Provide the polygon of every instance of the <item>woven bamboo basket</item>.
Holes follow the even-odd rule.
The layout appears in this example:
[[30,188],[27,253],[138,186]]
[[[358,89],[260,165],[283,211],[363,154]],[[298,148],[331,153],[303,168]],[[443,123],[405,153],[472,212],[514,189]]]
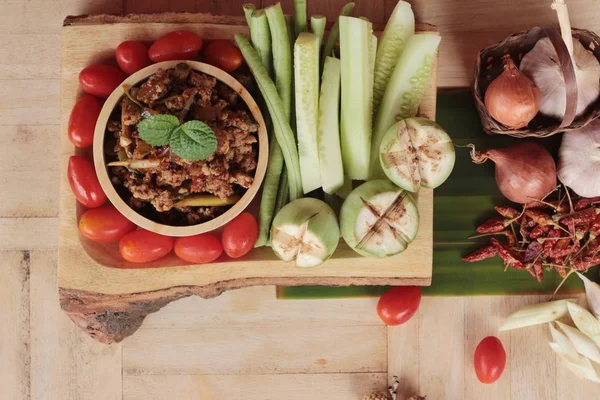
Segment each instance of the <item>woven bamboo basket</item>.
[[[577,87],[574,69],[565,44],[556,29],[536,27],[530,30],[514,34],[502,41],[480,52],[475,66],[473,93],[477,109],[485,132],[489,134],[502,134],[520,138],[529,137],[547,137],[557,133],[582,128],[592,121],[600,117],[600,98],[588,107],[585,112],[576,117],[575,113],[577,105]],[[558,62],[562,70],[567,90],[567,103],[565,115],[562,121],[539,114],[531,121],[527,127],[519,129],[510,129],[493,119],[486,109],[484,102],[484,96],[488,87],[494,79],[503,72],[503,56],[508,53],[518,67],[524,55],[534,48],[537,41],[548,36],[557,51]],[[572,29],[572,36],[579,41],[600,60],[600,37],[591,31],[582,29]]]

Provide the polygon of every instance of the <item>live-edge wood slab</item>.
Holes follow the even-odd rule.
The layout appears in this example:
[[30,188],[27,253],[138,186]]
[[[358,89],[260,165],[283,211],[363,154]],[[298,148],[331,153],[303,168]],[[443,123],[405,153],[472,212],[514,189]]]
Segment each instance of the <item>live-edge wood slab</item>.
[[[77,228],[78,218],[83,210],[77,205],[68,183],[66,173],[68,158],[74,154],[74,148],[67,138],[66,130],[69,113],[80,92],[77,78],[81,69],[94,62],[114,63],[114,48],[123,40],[136,40],[150,41],[169,31],[185,29],[196,32],[206,39],[232,39],[236,33],[248,33],[244,18],[184,13],[163,13],[165,14],[116,16],[108,15],[69,17],[65,20],[62,35],[61,101],[61,139],[60,230],[58,279],[61,307],[79,327],[96,339],[105,343],[118,342],[137,331],[147,314],[157,311],[172,301],[192,295],[208,298],[214,297],[226,290],[255,285],[301,286],[308,285],[344,286],[355,285],[430,285],[432,272],[433,190],[421,190],[419,195],[420,228],[416,239],[405,252],[397,256],[381,260],[360,257],[342,242],[332,258],[319,267],[303,269],[278,261],[270,248],[256,249],[242,260],[221,259],[206,265],[183,265],[174,255],[143,268],[131,269],[132,265],[121,259],[116,244],[97,244],[81,238]],[[421,105],[419,114],[435,120],[437,62],[434,62],[432,75]],[[436,31],[435,27],[425,24],[417,24],[418,31]]]

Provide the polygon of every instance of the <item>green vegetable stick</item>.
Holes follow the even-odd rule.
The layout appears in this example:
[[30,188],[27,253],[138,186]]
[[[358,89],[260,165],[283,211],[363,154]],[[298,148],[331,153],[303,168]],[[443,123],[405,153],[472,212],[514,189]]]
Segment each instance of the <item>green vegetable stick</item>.
[[[274,216],[274,210],[280,178],[284,163],[283,153],[274,136],[271,136],[268,162],[266,175],[262,187],[262,194],[259,209],[259,235],[254,247],[261,247],[267,245],[270,231],[271,223]],[[263,9],[251,12],[250,21],[251,40],[255,49],[260,56],[264,67],[265,67],[270,75],[272,74],[272,54],[271,39],[268,21],[266,14]],[[263,109],[263,113],[267,113],[267,109]]]
[[275,205],[274,215],[275,215],[289,202],[288,177],[287,170],[284,168],[281,175],[279,186],[279,190],[277,195],[277,199]]
[[252,3],[244,3],[242,6],[247,23],[247,24],[251,29],[251,17],[252,13],[256,10],[256,6]]
[[340,21],[341,91],[341,110],[340,125],[343,166],[344,171],[348,177],[354,180],[367,180],[369,171],[372,125],[372,112],[373,66],[370,55],[374,55],[371,23],[358,18],[341,16]]
[[374,76],[374,89],[373,112],[376,116],[380,104],[394,68],[405,46],[407,41],[415,33],[415,20],[411,5],[404,1],[399,1],[395,7],[387,23],[381,38],[380,44],[377,50],[375,63]]
[[273,64],[276,89],[283,106],[283,111],[286,117],[288,124],[290,120],[292,95],[292,54],[285,19],[280,3],[265,8],[272,39]]
[[321,45],[323,40],[324,33],[326,25],[326,17],[322,15],[314,15],[312,16],[311,17],[311,24],[310,24],[312,32],[318,37],[319,41],[319,49]]
[[268,21],[264,10],[257,10],[252,13],[250,20],[251,40],[254,47],[260,56],[263,64],[271,77],[272,71],[272,55],[271,38]]
[[303,32],[307,31],[307,19],[306,0],[294,0],[295,24],[295,32],[296,36]]
[[270,143],[269,158],[265,178],[263,183],[262,194],[259,210],[259,235],[255,247],[260,247],[264,246],[268,243],[271,225],[271,223],[276,213],[276,203],[279,196],[278,191],[282,190],[288,193],[288,188],[279,188],[280,184],[280,178],[284,169],[284,160],[283,153],[274,136]]
[[[268,75],[266,68],[263,66],[259,56],[250,43],[247,38],[240,34],[236,34],[235,37],[236,42],[241,51],[257,82],[260,91],[266,103],[273,122],[275,135],[283,153],[284,158],[288,173],[290,194],[290,198],[296,199],[302,196],[302,187],[298,154],[294,135],[289,123],[289,114],[285,115],[284,105],[280,97],[277,92],[276,86]],[[286,45],[289,51],[289,44]]]
[[[321,65],[323,65],[325,61],[325,57],[331,56],[334,48],[337,42],[339,35],[339,17],[338,17],[334,23],[329,33],[323,52],[321,60]],[[350,2],[343,6],[339,14],[339,16],[349,16],[352,12],[355,6],[355,2]]]
[[431,33],[421,33],[410,36],[392,72],[374,121],[373,133],[371,145],[371,156],[369,172],[369,179],[374,179],[385,176],[379,161],[379,154],[381,141],[388,129],[398,121],[407,118],[416,116],[426,84],[428,83],[432,67],[435,60],[439,44],[441,39],[439,35]]

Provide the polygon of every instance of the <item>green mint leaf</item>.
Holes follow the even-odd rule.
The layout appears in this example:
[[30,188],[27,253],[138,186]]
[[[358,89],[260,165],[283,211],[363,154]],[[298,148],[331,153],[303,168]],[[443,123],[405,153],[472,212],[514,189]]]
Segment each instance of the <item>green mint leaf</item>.
[[141,139],[145,142],[153,146],[163,146],[169,144],[171,135],[176,128],[180,125],[178,118],[173,115],[151,115],[151,116],[139,122],[137,126]]
[[179,156],[190,161],[197,161],[204,160],[216,151],[217,147],[217,140],[214,132],[208,125],[200,121],[193,120],[187,122],[179,127],[172,133],[170,143],[172,151]]

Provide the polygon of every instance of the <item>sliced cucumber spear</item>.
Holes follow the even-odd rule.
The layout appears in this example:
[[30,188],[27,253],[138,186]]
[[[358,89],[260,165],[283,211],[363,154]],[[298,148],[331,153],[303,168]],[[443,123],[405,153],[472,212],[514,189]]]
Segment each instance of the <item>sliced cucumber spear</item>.
[[317,36],[308,32],[301,32],[294,45],[294,66],[296,123],[298,142],[298,148],[303,189],[305,194],[321,187],[319,153],[317,136],[318,124],[319,72],[319,40]]
[[333,254],[339,242],[340,232],[335,213],[327,204],[320,200],[312,198],[303,198],[291,202],[281,209],[274,219],[271,234],[271,246],[276,255],[285,262],[295,261],[297,267],[313,267],[321,264]]
[[373,113],[376,114],[391,76],[394,68],[405,46],[407,41],[415,33],[415,21],[413,12],[410,4],[404,1],[399,1],[395,7],[384,29],[376,55],[374,77],[374,86]]
[[373,71],[372,64],[369,56],[374,53],[373,49],[372,24],[359,18],[340,16],[339,20],[340,38],[341,76],[341,143],[344,169],[349,178],[355,180],[363,180],[368,179],[371,143]]
[[455,162],[455,151],[451,140],[447,133],[436,123],[424,118],[415,117],[402,120],[391,127],[386,133],[381,142],[379,158],[384,172],[389,179],[398,186],[408,191],[415,192],[421,187],[436,188],[446,181],[453,169]]
[[340,60],[332,57],[326,57],[322,77],[321,92],[319,102],[319,122],[318,137],[321,181],[324,192],[329,194],[333,194],[344,185],[344,175],[340,142],[339,119],[340,89],[340,79],[341,73]]
[[361,255],[369,257],[384,257],[394,255],[405,250],[409,244],[416,237],[419,225],[419,216],[416,204],[409,192],[403,190],[386,180],[375,180],[363,184],[352,191],[343,204],[340,215],[341,231],[344,239],[348,245]]
[[431,70],[440,41],[440,36],[436,34],[425,33],[413,35],[408,41],[392,73],[375,119],[371,148],[370,171],[370,179],[384,177],[378,157],[379,149],[383,137],[387,130],[398,121],[407,118],[416,116],[426,84],[428,83]]

